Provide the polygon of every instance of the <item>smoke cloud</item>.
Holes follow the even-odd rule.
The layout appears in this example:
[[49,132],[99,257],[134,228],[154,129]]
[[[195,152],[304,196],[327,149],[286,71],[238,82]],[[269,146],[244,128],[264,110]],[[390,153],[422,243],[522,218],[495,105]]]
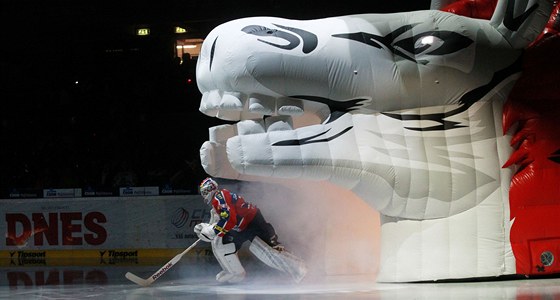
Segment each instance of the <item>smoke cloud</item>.
[[297,180],[276,180],[272,182],[238,182],[221,185],[243,196],[245,200],[255,204],[260,208],[265,219],[275,227],[279,237],[279,241],[285,245],[286,249],[302,258],[306,261],[309,271],[306,280],[320,279],[326,276],[353,275],[376,275],[379,259],[379,249],[380,223],[378,213],[352,192],[327,182]]

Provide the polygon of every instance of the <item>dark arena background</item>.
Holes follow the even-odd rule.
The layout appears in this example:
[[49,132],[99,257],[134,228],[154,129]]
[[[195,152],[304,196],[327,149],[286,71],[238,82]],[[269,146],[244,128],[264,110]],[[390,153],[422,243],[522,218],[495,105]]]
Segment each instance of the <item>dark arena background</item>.
[[148,1],[109,3],[62,1],[18,1],[4,0],[0,4],[3,41],[0,50],[0,96],[2,100],[1,119],[1,158],[0,191],[3,199],[15,193],[31,196],[40,195],[45,188],[80,188],[102,194],[115,194],[121,186],[169,186],[182,192],[193,193],[200,179],[205,175],[199,164],[199,147],[208,136],[207,129],[213,121],[197,111],[201,96],[196,86],[195,67],[200,44],[211,29],[225,21],[248,16],[271,15],[303,19],[367,12],[391,12],[427,8],[426,2],[408,1],[396,7],[379,4],[327,4],[316,1],[245,1],[239,4],[228,1]]
[[[313,259],[309,276],[299,285],[261,264],[245,252],[239,253],[248,273],[246,282],[235,285],[218,284],[213,277],[221,270],[207,243],[200,243],[177,264],[149,287],[141,287],[124,278],[127,271],[147,278],[197,239],[193,231],[194,225],[208,219],[210,212],[198,194],[197,185],[207,175],[201,165],[198,149],[208,138],[208,127],[224,123],[198,112],[201,96],[197,86],[195,69],[201,44],[212,29],[223,22],[249,16],[274,16],[298,19],[311,19],[362,13],[389,13],[428,9],[430,1],[343,1],[339,2],[278,0],[242,1],[203,0],[121,1],[64,1],[0,0],[0,225],[5,234],[0,247],[0,298],[11,299],[447,299],[560,299],[560,282],[553,278],[530,281],[504,280],[477,282],[382,284],[375,282],[376,258],[338,260],[355,256],[352,242],[344,237],[345,224],[354,216],[341,214],[332,218],[340,225],[341,247],[321,244],[323,250],[315,256],[311,245],[299,249]],[[297,203],[282,188],[272,184],[248,188],[242,182],[223,180],[224,186],[234,189],[266,209],[267,202],[257,203],[264,192],[285,193],[288,205]],[[377,226],[378,216],[348,196],[360,215],[371,228]],[[268,209],[268,217],[277,224],[290,223]],[[379,250],[375,240],[364,242],[365,248],[376,254]],[[319,183],[315,188],[323,195],[330,192]],[[295,231],[285,230],[286,241]]]

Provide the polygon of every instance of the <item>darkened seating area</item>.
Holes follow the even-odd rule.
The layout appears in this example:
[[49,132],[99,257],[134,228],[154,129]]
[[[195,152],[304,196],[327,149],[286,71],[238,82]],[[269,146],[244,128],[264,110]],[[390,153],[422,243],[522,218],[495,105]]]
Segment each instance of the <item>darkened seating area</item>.
[[[223,122],[205,116],[198,111],[200,97],[194,76],[195,59],[181,65],[174,48],[177,35],[171,29],[179,24],[188,28],[184,38],[204,38],[209,30],[227,20],[248,16],[265,15],[279,15],[292,18],[311,18],[349,14],[367,11],[408,10],[426,6],[425,1],[416,2],[394,8],[372,2],[368,4],[309,2],[296,3],[287,1],[251,1],[242,3],[227,1],[168,1],[131,3],[123,2],[13,1],[0,3],[0,22],[3,26],[0,58],[0,197],[6,197],[13,191],[37,190],[53,188],[75,188],[103,190],[110,193],[120,186],[163,186],[196,192],[196,185],[205,174],[200,165],[198,150],[208,134],[207,127]],[[146,24],[152,31],[149,36],[135,36],[135,29]]]
[[52,53],[39,53],[33,57],[3,56],[0,60],[1,77],[0,96],[2,100],[0,136],[0,189],[2,198],[15,189],[79,188],[111,191],[119,187],[134,186],[165,186],[195,192],[197,184],[205,174],[200,165],[198,150],[207,137],[207,129],[213,121],[198,111],[200,97],[194,76],[195,60],[186,60],[182,64],[180,58],[151,45],[156,43],[136,41],[114,45],[96,43],[79,45],[83,50],[67,59],[64,47]]

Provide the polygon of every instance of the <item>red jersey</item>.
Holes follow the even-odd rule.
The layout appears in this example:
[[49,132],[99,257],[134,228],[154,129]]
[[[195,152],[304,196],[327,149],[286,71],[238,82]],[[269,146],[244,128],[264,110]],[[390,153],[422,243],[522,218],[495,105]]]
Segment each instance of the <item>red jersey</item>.
[[246,202],[243,197],[236,194],[226,189],[222,189],[215,193],[211,203],[212,206],[219,216],[220,218],[216,225],[213,227],[218,236],[224,236],[229,230],[243,231],[251,222],[255,216],[258,210],[256,206],[249,202]]

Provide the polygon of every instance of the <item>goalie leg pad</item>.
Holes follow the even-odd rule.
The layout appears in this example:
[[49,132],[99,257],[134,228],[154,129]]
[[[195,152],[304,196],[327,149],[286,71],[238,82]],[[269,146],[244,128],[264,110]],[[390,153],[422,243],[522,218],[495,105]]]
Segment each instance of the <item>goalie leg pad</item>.
[[245,271],[238,257],[236,248],[234,243],[223,244],[223,240],[222,237],[217,237],[212,240],[211,244],[214,255],[218,261],[223,270],[223,271],[217,274],[216,280],[220,282],[225,282],[234,283],[239,282],[243,280],[245,276]]
[[255,237],[251,243],[249,250],[260,260],[267,265],[278,270],[288,273],[298,284],[305,276],[307,272],[307,268],[304,261],[300,258],[285,250],[281,251],[275,250],[263,241],[259,237]]

